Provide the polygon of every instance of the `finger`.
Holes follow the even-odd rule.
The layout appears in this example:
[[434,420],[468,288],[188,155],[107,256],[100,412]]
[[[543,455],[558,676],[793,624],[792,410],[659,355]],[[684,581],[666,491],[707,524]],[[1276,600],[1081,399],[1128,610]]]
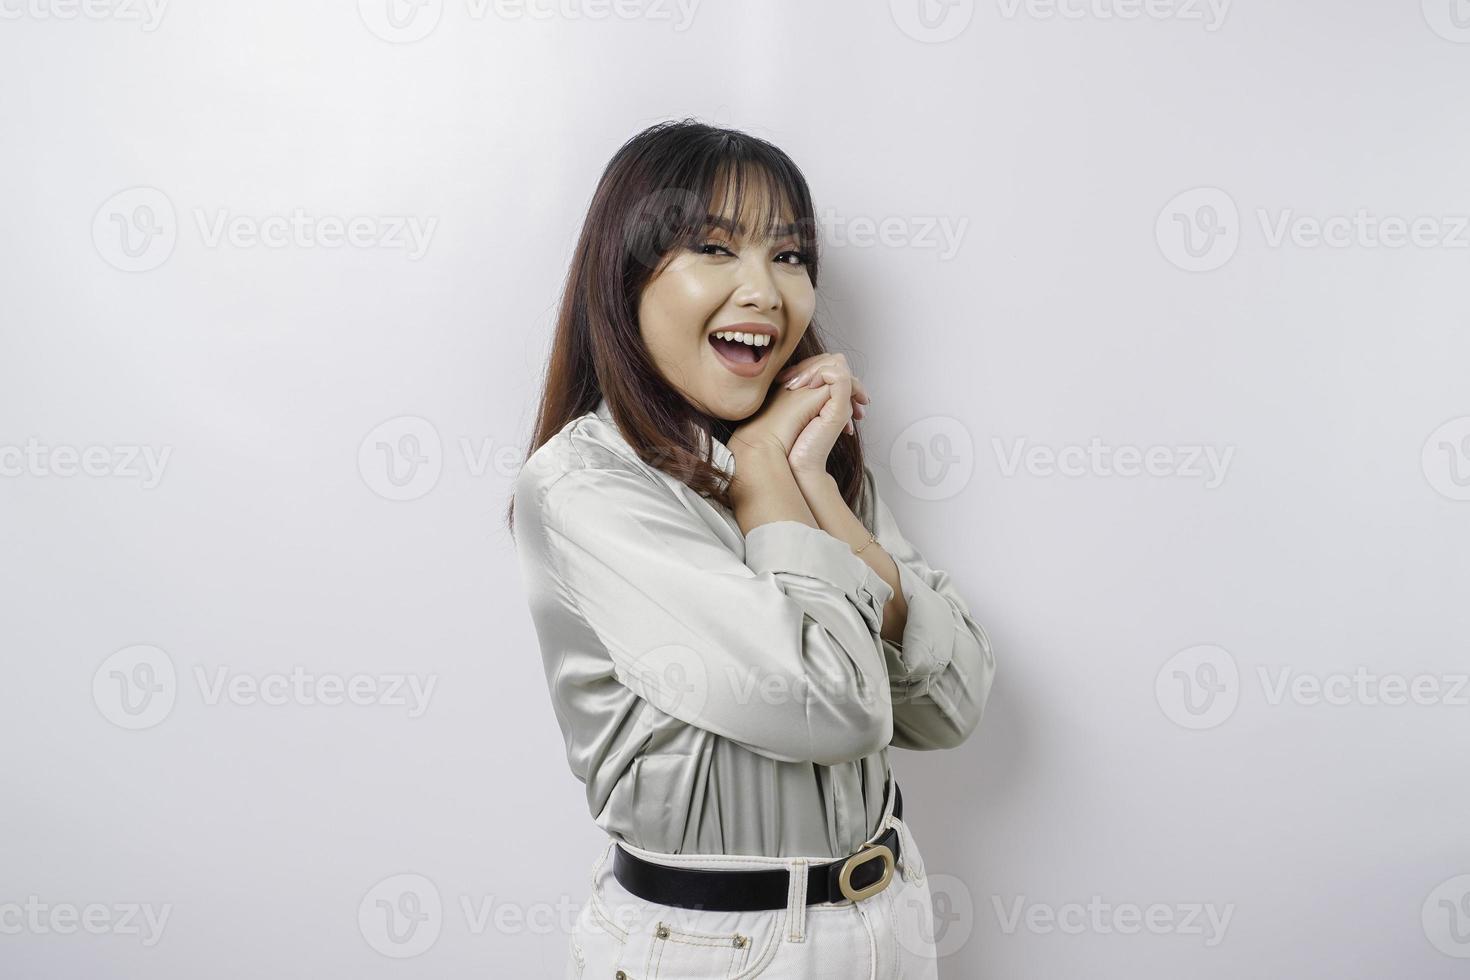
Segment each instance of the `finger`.
[[821,362],[827,355],[812,355],[799,361],[787,364],[776,377],[776,381],[782,381],[797,372],[804,371]]
[[850,418],[845,426],[846,430],[849,435],[855,435],[855,427],[853,422]]
[[833,365],[821,365],[813,368],[813,375],[820,378],[824,384],[838,384],[845,381],[850,382],[856,381],[850,374]]
[[787,388],[798,389],[804,387],[819,387],[826,384],[833,383],[833,379],[828,376],[827,369],[817,365],[803,371],[796,377],[787,383]]

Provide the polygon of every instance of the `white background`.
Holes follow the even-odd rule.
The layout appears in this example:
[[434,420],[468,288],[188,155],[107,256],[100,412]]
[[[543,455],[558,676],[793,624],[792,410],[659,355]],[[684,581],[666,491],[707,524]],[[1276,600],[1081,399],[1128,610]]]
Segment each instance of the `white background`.
[[[0,0],[0,205],[0,620],[4,630],[0,722],[9,791],[0,810],[0,973],[8,977],[560,977],[570,922],[603,839],[566,764],[502,511],[528,432],[561,281],[597,175],[620,143],[651,122],[690,115],[772,139],[803,167],[827,225],[819,314],[874,395],[863,438],[908,537],[961,585],[995,644],[999,673],[984,723],[960,750],[892,755],[942,912],[943,978],[1462,977],[1470,961],[1470,783],[1466,782],[1470,483],[1469,132],[1470,6],[1427,2],[1200,2],[727,3],[493,6],[450,0],[388,14],[385,2],[63,6],[63,0]],[[241,688],[296,669],[387,695],[395,674],[433,684],[427,704],[264,703]],[[442,903],[409,944],[383,937],[378,899],[408,892]],[[1118,475],[1118,447],[1158,448],[1155,474]],[[1118,931],[1129,903],[1174,919],[1161,933]],[[395,486],[379,443],[423,457],[415,479]],[[298,210],[304,231],[266,245],[248,234]],[[1334,705],[1290,685],[1359,674]],[[1380,684],[1436,690],[1426,703],[1378,704]],[[362,217],[360,243],[324,247],[316,235]],[[129,904],[169,913],[152,943]],[[1190,455],[1208,449],[1228,462],[1215,480]],[[65,928],[92,903],[100,934]],[[1334,246],[1312,239],[1313,220],[1345,233]],[[400,222],[429,230],[415,252]]]

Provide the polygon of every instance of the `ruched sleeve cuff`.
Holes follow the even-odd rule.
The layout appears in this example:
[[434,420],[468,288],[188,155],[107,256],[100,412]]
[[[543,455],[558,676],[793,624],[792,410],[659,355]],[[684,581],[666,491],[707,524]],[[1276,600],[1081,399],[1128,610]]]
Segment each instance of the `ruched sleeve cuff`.
[[[906,561],[895,559],[901,591],[907,604],[908,614],[901,642],[890,652],[890,673],[894,681],[920,681],[948,666],[953,656],[957,628],[964,629],[964,624],[955,607],[934,589]],[[894,665],[891,660],[896,653],[899,663]]]
[[893,595],[893,589],[848,545],[825,531],[799,521],[779,520],[759,525],[745,535],[745,564],[758,574],[769,573],[798,574],[829,583],[842,591],[859,611],[874,634],[881,631],[883,608]]

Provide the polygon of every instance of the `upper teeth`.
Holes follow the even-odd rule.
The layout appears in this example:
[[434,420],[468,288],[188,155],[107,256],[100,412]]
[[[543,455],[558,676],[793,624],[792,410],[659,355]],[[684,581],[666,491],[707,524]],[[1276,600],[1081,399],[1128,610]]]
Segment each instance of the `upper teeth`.
[[725,340],[739,342],[756,347],[763,347],[769,345],[773,338],[765,334],[744,333],[731,331],[718,331],[713,336]]

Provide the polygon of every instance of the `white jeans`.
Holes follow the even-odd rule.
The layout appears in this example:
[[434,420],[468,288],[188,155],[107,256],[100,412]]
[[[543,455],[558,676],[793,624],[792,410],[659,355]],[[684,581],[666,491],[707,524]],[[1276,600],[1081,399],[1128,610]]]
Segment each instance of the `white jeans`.
[[[840,978],[844,980],[937,980],[931,898],[922,856],[906,824],[891,814],[891,798],[877,836],[893,826],[900,835],[900,859],[887,888],[854,904],[852,900],[805,905],[807,866],[830,862],[831,858],[780,858],[650,852],[611,840],[591,869],[591,893],[576,922],[566,974],[567,980],[744,980],[748,978]],[[648,902],[627,892],[613,875],[613,847],[623,846],[639,857],[664,864],[711,869],[789,869],[791,886],[786,908],[736,912],[675,907]]]

